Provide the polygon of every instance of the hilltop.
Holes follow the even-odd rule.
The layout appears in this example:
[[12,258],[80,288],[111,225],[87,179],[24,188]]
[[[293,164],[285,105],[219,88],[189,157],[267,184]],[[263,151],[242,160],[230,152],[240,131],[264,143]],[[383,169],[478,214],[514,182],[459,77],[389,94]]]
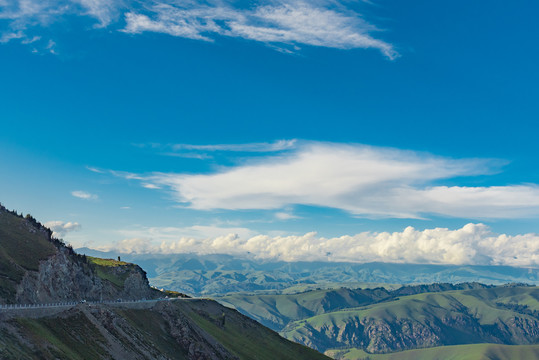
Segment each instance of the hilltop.
[[145,271],[135,264],[111,260],[105,261],[77,254],[72,248],[52,236],[52,231],[44,226],[29,215],[24,217],[6,209],[0,205],[0,304],[5,303],[30,304],[80,300],[148,299],[162,297],[162,293],[150,287]]

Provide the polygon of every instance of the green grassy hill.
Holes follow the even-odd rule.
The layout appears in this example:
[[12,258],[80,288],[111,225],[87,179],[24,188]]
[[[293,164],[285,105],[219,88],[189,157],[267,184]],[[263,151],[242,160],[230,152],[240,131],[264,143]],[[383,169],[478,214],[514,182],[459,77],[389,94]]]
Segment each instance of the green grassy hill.
[[363,349],[371,353],[381,353],[444,345],[480,343],[533,344],[539,342],[539,289],[535,287],[495,287],[497,288],[426,293],[407,296],[392,301],[327,313],[291,323],[280,333],[287,338],[305,344],[322,352],[332,348],[356,348]]
[[461,345],[437,347],[424,349],[409,350],[390,354],[369,354],[360,349],[338,350],[333,350],[327,351],[327,354],[337,360],[528,360],[539,359],[539,345],[511,345],[489,344],[474,344],[470,345]]
[[381,288],[360,290],[353,290],[345,288],[331,289],[317,290],[294,294],[263,294],[259,295],[249,294],[234,294],[217,298],[221,303],[235,308],[263,324],[275,330],[280,330],[286,326],[289,322],[310,317],[330,311],[369,304],[385,299],[389,298],[389,292],[385,289]]
[[338,310],[368,305],[384,301],[388,301],[396,297],[420,293],[435,292],[460,289],[487,288],[488,286],[476,283],[448,284],[438,284],[407,286],[391,289],[381,287],[357,289],[342,288],[332,289],[321,289],[290,294],[249,294],[237,293],[216,298],[222,303],[228,306],[233,307],[263,324],[277,331],[281,330],[290,322]]
[[16,287],[21,281],[24,275],[28,271],[37,271],[41,261],[56,253],[58,244],[51,240],[51,231],[39,225],[31,217],[23,218],[7,210],[0,205],[0,302],[15,302]]

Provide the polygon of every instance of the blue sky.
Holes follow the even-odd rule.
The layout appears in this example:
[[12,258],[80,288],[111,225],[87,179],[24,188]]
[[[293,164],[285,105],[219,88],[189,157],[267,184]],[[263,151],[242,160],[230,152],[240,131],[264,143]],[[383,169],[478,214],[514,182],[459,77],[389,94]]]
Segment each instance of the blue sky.
[[[313,1],[219,2],[63,0],[0,0],[0,201],[9,208],[29,213],[57,230],[57,234],[74,245],[139,251],[258,252],[261,257],[312,259],[330,252],[349,260],[340,249],[356,247],[368,255],[359,260],[448,263],[487,263],[538,266],[539,166],[537,146],[539,35],[536,19],[539,4],[532,1]],[[422,254],[402,256],[403,245]],[[352,236],[346,246],[335,239]],[[289,255],[299,248],[305,255]]]

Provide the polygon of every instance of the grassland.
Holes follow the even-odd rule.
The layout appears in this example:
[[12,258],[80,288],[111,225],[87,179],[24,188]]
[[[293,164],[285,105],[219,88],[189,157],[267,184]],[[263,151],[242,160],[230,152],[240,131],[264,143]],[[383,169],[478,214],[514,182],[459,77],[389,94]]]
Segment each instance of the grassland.
[[13,302],[15,298],[15,287],[21,280],[24,275],[25,271],[38,271],[40,261],[45,259],[57,252],[54,244],[49,241],[46,233],[37,231],[35,227],[31,226],[26,219],[14,215],[6,211],[0,211],[0,300],[3,299],[7,302]]
[[107,357],[106,344],[105,339],[94,325],[85,318],[82,314],[79,313],[74,316],[65,318],[61,317],[57,318],[43,318],[39,319],[19,318],[17,321],[20,331],[26,335],[30,342],[36,344],[40,350],[36,352],[34,350],[31,358],[38,359],[102,359]]
[[390,301],[326,313],[290,323],[282,332],[286,338],[312,346],[322,351],[332,347],[337,348],[353,347],[367,349],[371,352],[387,352],[418,347],[423,347],[491,342],[522,345],[538,343],[539,339],[539,287],[497,287],[488,289],[449,291],[438,293],[426,293],[407,296]]
[[87,259],[92,263],[100,266],[107,267],[116,267],[120,266],[133,265],[133,264],[123,261],[116,260],[112,259],[106,259],[88,256],[87,255]]
[[345,288],[338,289],[323,289],[291,294],[259,294],[255,295],[245,294],[234,294],[218,298],[221,303],[228,306],[236,308],[241,312],[250,316],[261,323],[277,331],[283,329],[289,322],[310,317],[330,311],[370,304],[388,298],[388,290],[380,288],[361,290],[353,290]]
[[227,309],[212,301],[181,301],[176,304],[201,328],[234,354],[243,360],[255,359],[260,360],[298,360],[303,359],[314,360],[327,358],[321,354],[307,347],[293,343],[283,338],[279,334],[232,310]]
[[80,304],[76,307],[51,317],[31,318],[14,318],[0,322],[0,359],[9,359],[152,359],[230,359],[236,357],[242,360],[330,360],[326,356],[304,346],[288,341],[277,334],[235,311],[224,307],[211,300],[179,300],[175,301],[163,301],[144,309],[131,308],[127,306],[111,307],[104,305],[94,305]]
[[389,354],[370,354],[360,349],[336,350],[330,350],[325,353],[337,360],[518,360],[516,359],[526,360],[539,359],[539,345],[511,345],[489,344],[472,344],[470,345],[464,345],[446,346],[423,349],[410,350]]
[[110,259],[104,259],[93,257],[87,256],[88,261],[93,267],[96,272],[97,276],[103,279],[108,281],[113,284],[119,288],[123,288],[125,281],[130,274],[130,272],[137,266],[131,263]]

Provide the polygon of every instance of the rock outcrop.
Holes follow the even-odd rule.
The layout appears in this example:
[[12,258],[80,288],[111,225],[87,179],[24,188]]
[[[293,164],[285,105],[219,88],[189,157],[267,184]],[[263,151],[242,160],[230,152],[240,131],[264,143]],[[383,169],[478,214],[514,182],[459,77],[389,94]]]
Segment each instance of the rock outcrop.
[[149,299],[163,296],[160,292],[150,287],[145,273],[138,265],[112,260],[106,260],[99,262],[92,258],[77,254],[71,248],[52,236],[52,232],[30,216],[23,217],[0,206],[0,303],[38,304],[67,301],[90,300],[121,300]]

